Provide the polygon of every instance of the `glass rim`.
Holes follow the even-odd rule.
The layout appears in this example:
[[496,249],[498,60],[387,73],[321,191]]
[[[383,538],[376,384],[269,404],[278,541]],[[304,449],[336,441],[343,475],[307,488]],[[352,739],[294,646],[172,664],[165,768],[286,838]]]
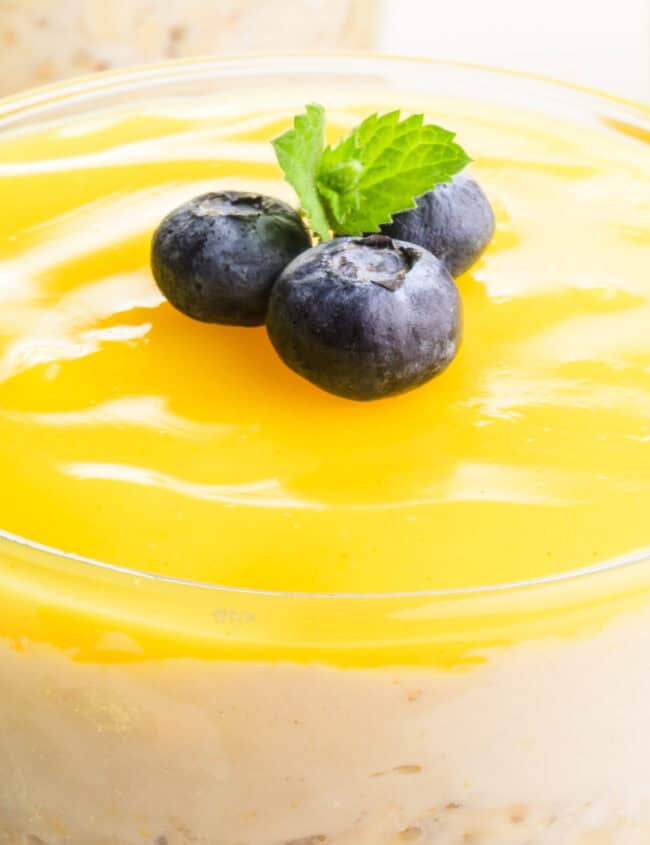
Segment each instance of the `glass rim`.
[[322,599],[357,599],[444,598],[477,596],[566,583],[585,578],[629,568],[635,565],[650,561],[650,546],[591,565],[539,577],[463,587],[422,590],[377,592],[311,592],[284,590],[273,590],[232,586],[186,579],[109,563],[36,542],[22,536],[0,529],[0,543],[5,542],[12,546],[71,563],[93,568],[105,573],[182,587],[222,593],[279,598]]
[[421,65],[461,70],[531,82],[536,82],[565,91],[583,94],[591,98],[630,107],[650,117],[650,104],[625,97],[593,87],[537,73],[500,67],[493,65],[370,51],[308,51],[254,51],[217,56],[202,56],[163,60],[159,62],[139,64],[76,76],[34,87],[0,98],[0,130],[7,123],[7,119],[27,111],[31,114],[40,106],[51,105],[121,88],[131,88],[156,82],[167,77],[181,79],[202,78],[209,70],[227,70],[253,73],[261,70],[286,67],[287,60],[298,61],[306,67],[324,62],[331,64],[350,62],[364,64]]
[[[0,99],[0,131],[10,128],[24,117],[35,117],[63,104],[90,102],[103,93],[115,93],[170,81],[200,81],[219,71],[251,75],[273,70],[289,70],[292,75],[304,70],[341,65],[339,72],[345,72],[347,64],[358,65],[356,70],[361,71],[377,64],[381,66],[439,67],[445,69],[538,84],[552,90],[582,96],[592,102],[619,106],[633,111],[650,133],[650,106],[642,103],[585,86],[531,73],[478,64],[371,52],[296,52],[277,53],[260,52],[220,57],[201,57],[163,61],[82,76],[31,89]],[[512,581],[454,588],[380,592],[310,592],[248,588],[198,581],[113,564],[37,542],[0,528],[0,551],[2,545],[35,553],[40,557],[81,566],[85,572],[91,571],[215,593],[255,597],[345,600],[468,597],[495,594],[537,587],[548,587],[624,570],[650,561],[650,545],[597,563],[543,576]]]

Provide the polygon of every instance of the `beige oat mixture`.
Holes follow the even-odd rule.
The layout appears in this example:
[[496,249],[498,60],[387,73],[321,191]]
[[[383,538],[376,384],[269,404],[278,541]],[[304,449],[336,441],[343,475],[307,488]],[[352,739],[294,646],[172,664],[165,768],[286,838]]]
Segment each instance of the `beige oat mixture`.
[[204,0],[130,0],[126,4],[96,0],[0,0],[0,96],[67,77],[127,65],[146,63],[170,58],[262,50],[297,50],[368,49],[374,46],[379,0]]
[[98,663],[84,662],[51,646],[0,640],[0,845],[414,845],[648,845],[650,838],[648,695],[648,654],[650,650],[650,608],[615,620],[590,636],[564,640],[551,638],[491,651],[468,672],[449,672],[424,668],[343,669],[309,664],[168,659]]

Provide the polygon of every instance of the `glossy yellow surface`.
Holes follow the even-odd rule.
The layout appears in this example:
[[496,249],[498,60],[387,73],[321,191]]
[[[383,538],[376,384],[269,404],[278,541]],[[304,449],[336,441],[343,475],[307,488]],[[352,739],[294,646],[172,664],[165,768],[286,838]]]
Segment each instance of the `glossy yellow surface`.
[[332,137],[372,109],[424,110],[435,120],[456,130],[498,215],[497,236],[482,261],[459,281],[465,312],[465,340],[459,357],[447,372],[428,386],[396,399],[361,405],[328,396],[291,373],[278,361],[263,331],[200,325],[174,312],[159,296],[148,269],[149,236],[159,219],[179,202],[202,191],[223,187],[254,189],[291,199],[266,142],[287,126],[291,107],[245,108],[239,113],[172,101],[141,111],[113,110],[0,139],[0,190],[5,211],[0,221],[0,528],[44,544],[119,565],[171,576],[233,586],[309,592],[384,592],[466,587],[527,579],[587,566],[650,544],[650,160],[643,141],[606,127],[585,128],[465,102],[380,101],[331,93]]

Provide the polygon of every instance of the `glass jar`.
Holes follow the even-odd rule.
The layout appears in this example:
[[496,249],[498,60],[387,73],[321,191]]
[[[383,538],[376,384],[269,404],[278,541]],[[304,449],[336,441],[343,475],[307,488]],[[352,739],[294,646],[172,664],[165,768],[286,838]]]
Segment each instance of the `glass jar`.
[[[366,845],[432,844],[642,845],[650,836],[650,749],[647,656],[650,651],[650,553],[646,551],[551,578],[462,590],[356,595],[297,594],[226,588],[153,575],[78,557],[3,532],[0,543],[0,840],[8,845]],[[269,89],[300,98],[307,89],[315,100],[326,86],[427,93],[454,100],[480,95],[485,103],[532,109],[638,140],[648,139],[650,116],[640,107],[527,76],[434,62],[341,56],[192,61],[105,75],[26,94],[0,103],[0,131],[26,130],[44,122],[81,116],[117,104],[148,104],[173,98],[218,97],[222,89],[261,98]]]

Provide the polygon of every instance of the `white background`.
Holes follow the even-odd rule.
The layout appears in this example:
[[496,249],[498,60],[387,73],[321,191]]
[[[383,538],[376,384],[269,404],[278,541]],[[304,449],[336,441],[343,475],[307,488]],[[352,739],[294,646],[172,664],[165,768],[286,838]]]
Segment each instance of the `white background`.
[[384,0],[378,49],[388,52],[470,62],[533,72],[585,85],[640,101],[650,102],[650,0]]

